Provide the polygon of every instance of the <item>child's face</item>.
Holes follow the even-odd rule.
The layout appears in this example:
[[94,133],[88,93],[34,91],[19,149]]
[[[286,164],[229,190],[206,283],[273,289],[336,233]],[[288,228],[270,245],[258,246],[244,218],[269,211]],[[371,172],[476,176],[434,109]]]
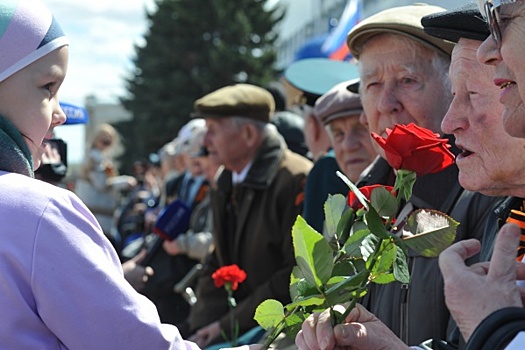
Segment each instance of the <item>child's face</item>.
[[42,140],[52,138],[54,127],[64,123],[66,117],[59,104],[57,93],[66,75],[68,60],[68,47],[64,46],[48,54],[19,71],[0,83],[0,114],[12,122],[23,135],[26,143],[32,154],[35,170],[40,164],[42,155],[45,147]]

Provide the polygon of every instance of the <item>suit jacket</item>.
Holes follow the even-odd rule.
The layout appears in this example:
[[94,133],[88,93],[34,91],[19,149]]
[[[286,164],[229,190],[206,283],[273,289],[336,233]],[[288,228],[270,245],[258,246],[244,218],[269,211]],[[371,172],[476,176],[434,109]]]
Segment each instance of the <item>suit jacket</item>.
[[[189,319],[192,332],[218,319],[225,333],[230,335],[230,312],[238,322],[240,334],[257,325],[253,318],[256,307],[263,301],[270,298],[276,299],[286,303],[290,302],[289,283],[292,268],[295,264],[291,235],[291,229],[297,217],[301,212],[305,178],[313,164],[305,158],[288,150],[280,137],[270,130],[244,181],[237,185],[237,215],[234,233],[228,230],[229,225],[226,221],[232,186],[232,171],[224,170],[218,180],[218,187],[211,194],[214,225],[215,250],[202,272],[197,285],[197,302],[192,308]],[[236,264],[247,273],[247,278],[233,294],[238,304],[234,310],[229,312],[226,292],[221,288],[215,288],[210,275],[220,266]]]

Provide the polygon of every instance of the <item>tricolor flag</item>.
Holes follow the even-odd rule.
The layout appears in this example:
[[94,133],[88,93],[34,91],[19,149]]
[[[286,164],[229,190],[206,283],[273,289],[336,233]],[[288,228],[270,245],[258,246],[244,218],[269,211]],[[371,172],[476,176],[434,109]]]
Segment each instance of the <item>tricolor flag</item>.
[[332,31],[321,47],[321,51],[328,57],[335,60],[345,60],[349,58],[350,53],[346,43],[346,39],[348,32],[360,21],[362,10],[361,0],[348,0],[347,4],[337,26]]

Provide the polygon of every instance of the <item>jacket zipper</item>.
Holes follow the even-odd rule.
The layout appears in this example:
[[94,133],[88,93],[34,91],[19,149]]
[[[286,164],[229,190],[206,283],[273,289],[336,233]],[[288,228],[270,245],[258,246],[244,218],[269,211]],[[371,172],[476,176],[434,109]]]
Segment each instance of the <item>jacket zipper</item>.
[[[408,304],[410,289],[410,283],[402,283],[401,286],[401,301],[400,324],[400,338],[404,343],[408,344],[409,338],[408,334],[409,316],[409,302]],[[415,263],[414,257],[409,257],[408,268],[410,275],[412,275],[413,268]]]

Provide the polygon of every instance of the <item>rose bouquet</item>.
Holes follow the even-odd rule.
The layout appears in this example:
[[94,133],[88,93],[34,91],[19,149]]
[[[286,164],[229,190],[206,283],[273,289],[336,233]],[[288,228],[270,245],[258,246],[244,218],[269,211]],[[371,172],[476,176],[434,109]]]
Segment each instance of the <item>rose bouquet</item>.
[[[232,265],[224,266],[216,270],[212,275],[215,287],[225,289],[227,293],[227,302],[230,310],[231,311],[237,306],[236,301],[232,293],[237,290],[239,283],[242,283],[246,278],[246,272],[238,267],[238,266],[234,264]],[[230,342],[233,347],[237,346],[238,332],[238,324],[234,318],[232,313],[230,312],[230,323],[231,333],[229,338],[223,331],[222,335],[225,340]]]
[[[386,139],[374,133],[372,136],[384,150],[386,159],[396,171],[396,180],[393,187],[376,185],[358,188],[341,174],[337,173],[350,188],[347,198],[342,195],[330,195],[324,206],[326,231],[324,235],[317,232],[299,215],[292,229],[292,233],[296,265],[291,273],[290,288],[291,303],[285,306],[276,300],[266,300],[259,305],[254,317],[262,328],[271,331],[262,348],[267,348],[282,331],[294,338],[304,320],[312,313],[330,308],[334,325],[342,322],[361,297],[365,296],[371,283],[385,284],[395,281],[408,284],[410,278],[407,260],[407,252],[410,248],[425,257],[435,257],[453,242],[458,223],[443,213],[434,210],[422,209],[415,210],[409,201],[416,177],[438,172],[453,164],[454,156],[450,151],[446,140],[427,130],[410,123],[409,125],[396,125],[392,130],[388,129]],[[348,302],[345,314],[338,313],[333,306]]]

